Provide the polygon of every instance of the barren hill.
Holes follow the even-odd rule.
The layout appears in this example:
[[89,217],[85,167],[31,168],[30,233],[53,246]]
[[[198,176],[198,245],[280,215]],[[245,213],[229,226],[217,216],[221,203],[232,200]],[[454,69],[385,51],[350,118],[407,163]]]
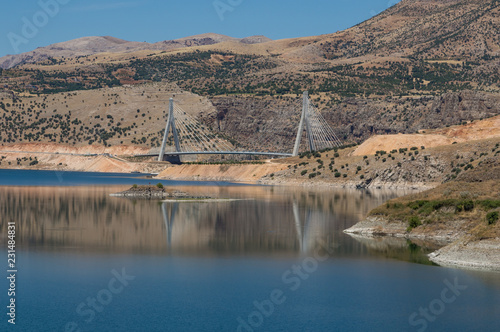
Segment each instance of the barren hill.
[[[14,150],[35,151],[31,146],[24,148],[15,143],[39,143],[44,142],[66,144],[73,148],[93,146],[81,153],[91,153],[92,149],[98,153],[108,146],[130,146],[147,151],[158,146],[162,139],[167,117],[169,98],[174,97],[177,105],[183,108],[193,117],[214,112],[214,107],[207,99],[182,90],[173,85],[161,83],[151,83],[142,85],[99,89],[30,97],[11,104],[5,100],[0,101],[0,144],[10,146],[6,150]],[[42,146],[37,147],[45,151],[55,151]],[[64,148],[57,151],[64,152]]]

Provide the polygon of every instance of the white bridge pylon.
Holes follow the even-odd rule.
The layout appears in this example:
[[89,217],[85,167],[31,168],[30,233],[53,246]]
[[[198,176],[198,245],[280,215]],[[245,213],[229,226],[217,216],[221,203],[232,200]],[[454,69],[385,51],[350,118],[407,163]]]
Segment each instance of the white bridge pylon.
[[305,127],[309,151],[315,151],[337,147],[340,147],[342,144],[333,130],[328,124],[317,108],[310,102],[309,96],[307,90],[303,94],[303,101],[302,114],[292,155],[297,156],[298,155],[304,128]]
[[[172,97],[169,102],[169,109],[167,123],[159,154],[149,154],[143,156],[158,156],[158,161],[164,161],[165,155],[176,156],[195,154],[221,154],[262,155],[286,157],[293,156],[297,156],[301,147],[302,136],[306,135],[307,141],[307,149],[310,151],[315,151],[334,148],[343,145],[317,108],[312,104],[307,91],[303,93],[302,113],[292,153],[274,152],[247,151],[239,149],[227,140],[214,133],[208,128],[182,110],[174,104]],[[166,147],[169,142],[170,131],[172,132],[174,151],[166,151]]]

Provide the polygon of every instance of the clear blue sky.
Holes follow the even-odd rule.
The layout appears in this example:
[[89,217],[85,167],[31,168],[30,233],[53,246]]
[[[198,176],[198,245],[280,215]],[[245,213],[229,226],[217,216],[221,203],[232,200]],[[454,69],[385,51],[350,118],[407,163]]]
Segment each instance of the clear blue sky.
[[[290,38],[331,33],[347,28],[367,19],[399,1],[396,0],[302,0],[275,1],[271,0],[146,0],[142,1],[128,0],[23,0],[13,1],[2,1],[2,9],[0,15],[0,56],[25,52],[42,46],[86,36],[103,36],[108,35],[128,40],[154,42],[184,37],[209,32],[219,33],[235,37],[244,37],[252,35],[264,35],[274,39]],[[45,12],[41,3],[51,4]],[[57,3],[59,8],[54,8],[53,3]]]

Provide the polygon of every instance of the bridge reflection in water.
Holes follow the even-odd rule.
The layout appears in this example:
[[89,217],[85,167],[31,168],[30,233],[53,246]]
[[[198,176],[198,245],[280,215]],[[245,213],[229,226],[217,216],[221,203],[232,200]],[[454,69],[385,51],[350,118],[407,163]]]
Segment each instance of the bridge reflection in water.
[[[292,205],[293,217],[293,221],[299,246],[299,251],[302,253],[306,253],[312,249],[309,245],[310,243],[314,243],[314,233],[310,230],[314,228],[314,223],[320,218],[312,218],[313,213],[309,207],[304,211],[299,212],[299,206],[297,201],[294,201]],[[176,214],[179,209],[179,203],[184,207],[188,208],[192,207],[193,202],[183,202],[174,201],[172,202],[163,202],[161,205],[162,214],[165,226],[167,242],[167,248],[172,250],[172,237],[175,231],[174,222],[175,224]],[[183,220],[184,223],[189,223],[189,220]],[[216,202],[211,204],[217,204]]]
[[172,236],[173,228],[175,217],[176,212],[178,208],[178,202],[174,202],[170,204],[163,202],[161,208],[164,221],[167,233],[167,246],[169,250],[171,248]]
[[196,195],[216,197],[228,200],[200,202],[165,202],[127,199],[119,197],[109,197],[110,193],[121,191],[124,187],[43,187],[20,188],[0,187],[0,229],[5,229],[9,219],[17,222],[17,241],[25,248],[36,247],[40,249],[84,252],[88,251],[138,253],[145,252],[205,255],[225,253],[230,254],[240,253],[293,254],[311,252],[320,242],[335,245],[345,240],[344,251],[360,250],[353,247],[355,243],[341,232],[365,216],[370,210],[396,195],[394,191],[366,191],[337,189],[319,190],[315,189],[244,186],[209,186],[197,187],[190,186],[177,188]]
[[339,242],[346,238],[342,231],[364,217],[369,210],[396,193],[387,191],[374,192],[350,190],[332,190],[328,191],[290,188],[261,188],[231,189],[231,196],[236,199],[197,202],[175,201],[162,202],[160,208],[165,232],[166,246],[170,253],[201,251],[232,252],[285,252],[306,255],[325,243],[337,247]]

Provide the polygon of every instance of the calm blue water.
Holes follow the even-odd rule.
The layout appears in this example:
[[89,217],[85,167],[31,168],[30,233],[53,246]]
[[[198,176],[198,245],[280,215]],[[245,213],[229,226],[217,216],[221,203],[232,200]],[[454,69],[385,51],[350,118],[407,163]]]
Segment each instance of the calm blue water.
[[[274,288],[283,291],[284,303],[276,306],[273,313],[264,319],[258,331],[417,331],[408,323],[408,316],[422,307],[428,307],[432,300],[437,299],[446,286],[443,281],[456,279],[468,288],[453,303],[447,304],[442,314],[429,324],[429,331],[499,331],[499,291],[472,273],[436,267],[386,260],[332,259],[322,263],[294,292],[282,280],[282,275],[294,265],[303,263],[301,259],[254,257],[194,257],[119,255],[89,255],[22,252],[19,258],[21,262],[18,285],[19,318],[15,331],[63,331],[68,322],[75,322],[82,331],[236,331],[239,317],[246,319],[256,309],[253,302],[268,300]],[[135,277],[119,294],[114,295],[110,303],[88,323],[83,320],[90,317],[76,314],[77,307],[89,297],[96,297],[99,291],[107,289],[109,280],[113,278],[112,269],[122,270]]]
[[[117,173],[82,172],[60,171],[26,170],[14,170],[0,169],[0,185],[9,186],[71,186],[94,185],[116,185],[125,184],[130,185],[134,184],[143,185],[160,183],[171,185],[229,185],[229,183],[223,182],[200,182],[161,180],[146,178],[147,174]],[[238,184],[230,184],[233,185],[240,185]]]
[[[0,256],[7,262],[6,223],[15,220],[17,228],[16,326],[7,324],[7,281],[0,283],[3,309],[0,331],[500,331],[500,275],[444,268],[431,264],[425,256],[433,247],[419,246],[397,238],[386,241],[356,239],[342,233],[344,229],[362,219],[369,210],[399,193],[380,191],[319,190],[252,186],[174,186],[194,193],[239,200],[204,203],[166,203],[110,197],[120,186],[84,186],[81,181],[78,187],[0,187],[0,228],[2,232]],[[124,176],[98,174],[100,185]],[[80,174],[66,174],[68,183],[78,183]],[[38,175],[27,172],[17,183],[25,183]],[[57,185],[56,179],[48,185]]]

